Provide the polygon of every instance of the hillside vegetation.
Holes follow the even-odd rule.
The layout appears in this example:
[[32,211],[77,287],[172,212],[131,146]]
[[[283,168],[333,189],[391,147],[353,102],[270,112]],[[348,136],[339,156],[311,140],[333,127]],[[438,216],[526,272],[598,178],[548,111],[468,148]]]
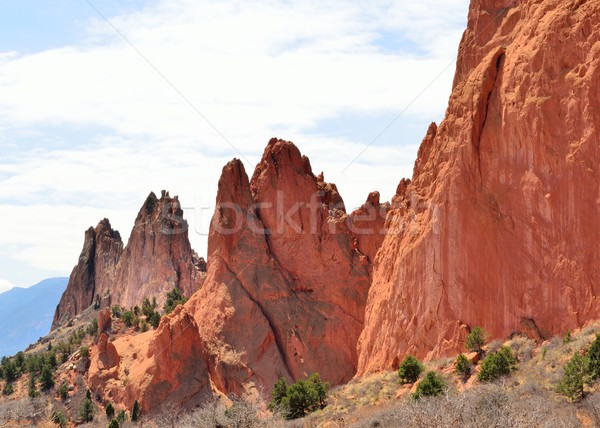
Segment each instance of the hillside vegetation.
[[[192,411],[185,411],[168,403],[151,415],[141,415],[135,426],[160,427],[166,426],[187,427],[422,427],[591,427],[600,425],[600,393],[594,370],[600,341],[595,342],[600,329],[600,323],[594,323],[583,329],[538,343],[523,336],[516,336],[504,343],[493,341],[482,346],[474,364],[464,362],[465,358],[450,358],[422,363],[417,361],[419,368],[408,383],[404,376],[406,371],[384,372],[353,380],[347,384],[330,390],[324,404],[310,409],[312,413],[294,420],[285,420],[289,415],[269,411],[270,391],[263,396],[219,397]],[[0,400],[0,426],[10,426],[14,424],[44,426],[68,426],[84,423],[81,413],[89,397],[90,419],[84,426],[107,427],[110,421],[106,414],[109,401],[86,393],[85,383],[86,363],[85,348],[96,340],[91,328],[84,336],[80,325],[75,325],[61,332],[54,332],[52,338],[58,343],[59,336],[74,343],[78,350],[63,360],[60,346],[55,346],[57,360],[53,375],[53,385],[42,386],[42,372],[35,364],[41,360],[40,367],[50,358],[48,348],[51,338],[43,338],[37,347],[22,354],[23,375],[12,383],[14,391]],[[481,375],[486,363],[504,352],[513,356],[514,364],[509,372],[490,380]],[[441,379],[443,387],[432,394],[416,394],[427,377]],[[36,394],[28,396],[27,364],[38,376]],[[580,357],[586,364],[580,379],[574,379],[569,367]],[[123,413],[119,426],[134,425],[131,420],[132,410],[118,410],[110,416],[116,421],[119,412]],[[121,321],[115,320],[114,330],[131,333]],[[93,310],[80,318],[80,322],[89,325]],[[8,383],[3,371],[0,387],[3,391]],[[565,387],[565,382],[575,387],[576,393]],[[462,369],[462,364],[468,364],[468,374]]]

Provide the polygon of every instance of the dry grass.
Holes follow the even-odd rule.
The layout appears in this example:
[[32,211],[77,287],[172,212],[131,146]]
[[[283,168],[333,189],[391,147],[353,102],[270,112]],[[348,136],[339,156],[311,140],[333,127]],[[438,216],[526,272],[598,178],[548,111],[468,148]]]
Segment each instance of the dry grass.
[[355,425],[357,427],[454,427],[458,426],[465,427],[573,427],[579,425],[574,407],[561,400],[558,401],[547,395],[537,394],[529,394],[502,384],[491,384],[478,387],[459,394],[449,394],[442,397],[423,399],[417,401],[407,400],[398,403],[370,418]]
[[[453,374],[445,374],[449,387],[444,397],[422,399],[418,401],[412,400],[407,392],[396,399],[396,393],[401,389],[396,372],[376,374],[362,379],[355,379],[345,385],[331,390],[327,408],[301,420],[292,422],[281,422],[281,426],[310,428],[327,427],[490,427],[585,427],[600,426],[600,392],[596,392],[597,387],[587,389],[588,396],[578,405],[570,403],[555,391],[563,372],[563,366],[575,352],[580,352],[590,345],[600,330],[600,323],[594,323],[577,332],[573,332],[571,342],[563,343],[562,337],[553,338],[541,344],[522,336],[517,336],[504,343],[495,340],[486,346],[487,351],[498,350],[503,344],[511,348],[519,360],[518,369],[512,376],[494,384],[484,384],[471,380],[465,392],[457,392],[463,388],[459,377]],[[448,372],[455,358],[450,358],[426,363],[427,369]]]
[[[509,346],[518,358],[518,369],[513,375],[493,384],[482,384],[472,378],[466,385],[450,370],[455,358],[442,359],[426,363],[426,369],[444,372],[449,387],[444,396],[414,400],[410,398],[409,390],[401,386],[396,372],[379,373],[360,379],[354,379],[345,385],[331,389],[326,407],[300,420],[286,421],[266,411],[266,403],[257,394],[239,399],[216,399],[188,413],[177,406],[166,404],[156,416],[145,418],[135,426],[144,427],[302,428],[383,427],[532,427],[600,427],[600,387],[587,388],[587,397],[577,405],[571,403],[554,391],[563,373],[563,365],[577,352],[582,352],[592,343],[600,329],[600,323],[594,323],[572,334],[570,342],[564,343],[562,337],[556,337],[539,344],[523,336],[516,336],[503,344],[495,340],[486,347],[487,351],[497,349],[503,345]],[[54,401],[43,397],[35,400],[25,399],[0,402],[0,426],[42,426],[47,423]],[[103,415],[97,415],[96,420],[87,426],[105,427],[108,422]],[[67,329],[55,334],[71,334]],[[13,425],[15,420],[24,421],[19,425]]]

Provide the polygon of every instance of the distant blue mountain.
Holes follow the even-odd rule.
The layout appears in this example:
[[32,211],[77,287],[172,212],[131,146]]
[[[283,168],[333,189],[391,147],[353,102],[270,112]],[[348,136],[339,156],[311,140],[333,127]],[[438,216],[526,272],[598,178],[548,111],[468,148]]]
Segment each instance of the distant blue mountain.
[[20,288],[16,287],[0,294],[0,357],[13,355],[19,351],[24,350],[30,344],[49,333],[55,309],[68,282],[68,278],[51,278],[43,281],[29,288]]

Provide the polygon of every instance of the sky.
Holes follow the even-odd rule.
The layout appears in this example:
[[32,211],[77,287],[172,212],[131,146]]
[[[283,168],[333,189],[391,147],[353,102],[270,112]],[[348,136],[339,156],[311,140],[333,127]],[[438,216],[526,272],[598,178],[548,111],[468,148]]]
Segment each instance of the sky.
[[243,161],[250,176],[271,136],[293,141],[310,160],[315,174],[323,170],[327,181],[336,183],[349,211],[363,203],[370,191],[379,190],[383,199],[390,200],[401,178],[411,176],[416,152],[430,122],[442,120],[450,93],[458,45],[466,24],[468,0],[422,0],[418,2],[395,0],[258,0],[253,2],[190,0],[20,0],[16,2],[0,2],[0,216],[3,226],[0,235],[0,293],[14,286],[30,286],[48,277],[67,276],[79,258],[85,230],[107,217],[126,241],[137,213],[149,192],[165,189],[179,197],[190,227],[190,242],[199,255],[206,256],[207,232],[222,166],[235,156]]

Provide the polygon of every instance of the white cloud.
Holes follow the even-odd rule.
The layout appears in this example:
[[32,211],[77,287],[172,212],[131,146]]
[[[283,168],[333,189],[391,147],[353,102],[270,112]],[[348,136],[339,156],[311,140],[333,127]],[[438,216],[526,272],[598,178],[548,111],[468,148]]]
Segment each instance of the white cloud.
[[[243,155],[249,175],[271,135],[293,140],[310,159],[316,172],[324,169],[326,178],[337,184],[349,208],[361,204],[370,190],[381,189],[383,198],[390,199],[400,178],[410,175],[418,143],[425,130],[398,145],[375,143],[346,173],[342,172],[368,142],[349,135],[329,135],[321,123],[336,118],[399,114],[454,59],[467,12],[467,0],[425,0],[418,3],[376,0],[370,2],[294,0],[261,0],[251,3],[229,0],[220,2],[181,0],[162,3],[109,19],[119,30],[238,150],[232,148],[100,17],[89,22],[87,37],[71,45],[30,55],[0,52],[0,148],[7,153],[0,161],[0,217],[11,223],[11,229],[0,235],[0,256],[25,262],[37,268],[68,274],[80,251],[84,229],[107,216],[126,240],[140,205],[150,190],[168,189],[179,194],[192,228],[191,241],[200,254],[205,253],[205,236],[221,168],[231,157]],[[452,66],[410,108],[399,122],[440,120],[446,106],[452,79]],[[382,127],[365,133],[376,137]]]
[[[366,112],[402,109],[454,58],[458,34],[445,23],[454,23],[446,5],[436,12],[430,9],[384,2],[360,6],[355,2],[313,2],[307,1],[241,3],[233,1],[215,3],[178,1],[130,15],[115,17],[112,22],[150,62],[226,135],[236,144],[251,136],[262,136],[272,126],[299,129],[343,111]],[[0,72],[0,106],[6,113],[5,120],[20,124],[55,122],[105,126],[124,134],[148,134],[165,138],[197,136],[204,147],[224,144],[142,58],[103,21],[94,22],[95,42],[52,50],[16,59],[4,65]],[[445,85],[420,97],[410,110],[413,115],[425,116],[444,109],[449,91]],[[382,52],[376,43],[381,37],[379,29],[384,29],[389,39],[399,38],[411,47],[427,49],[421,57],[409,52]],[[437,46],[445,46],[451,39],[455,49],[439,52]],[[451,72],[442,77],[447,84],[451,79]],[[462,0],[448,3],[455,6],[466,3]]]

